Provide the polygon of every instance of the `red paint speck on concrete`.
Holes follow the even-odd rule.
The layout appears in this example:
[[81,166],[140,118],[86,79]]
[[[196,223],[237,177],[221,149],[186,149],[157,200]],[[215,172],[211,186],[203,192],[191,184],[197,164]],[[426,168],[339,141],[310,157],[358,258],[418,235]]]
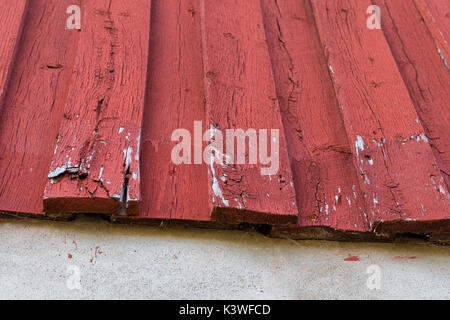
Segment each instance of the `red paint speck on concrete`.
[[360,261],[360,258],[357,256],[353,256],[349,255],[348,257],[343,260],[346,261]]
[[68,258],[71,259],[72,259],[73,255],[72,257],[72,254],[68,254]]

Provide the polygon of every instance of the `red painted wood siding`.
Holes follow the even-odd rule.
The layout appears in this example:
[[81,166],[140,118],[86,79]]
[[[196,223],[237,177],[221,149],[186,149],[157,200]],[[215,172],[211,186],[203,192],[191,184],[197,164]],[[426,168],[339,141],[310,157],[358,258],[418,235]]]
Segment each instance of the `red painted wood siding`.
[[282,1],[262,0],[262,6],[265,17],[265,26],[283,120],[286,132],[288,148],[293,172],[299,209],[298,227],[323,226],[346,230],[364,231],[369,228],[368,221],[364,214],[365,205],[352,161],[352,153],[342,119],[338,111],[338,102],[334,93],[332,84],[315,25],[309,0],[292,0]]
[[366,16],[357,13],[364,12],[371,2],[362,0],[330,1],[313,0],[313,9],[323,48],[327,57],[327,63],[332,79],[345,127],[354,156],[353,161],[359,177],[359,184],[365,196],[366,202],[365,210],[372,228],[378,221],[413,220],[432,220],[450,217],[449,195],[444,186],[443,179],[422,126],[401,76],[383,33],[379,30],[368,30],[366,26]]
[[47,212],[82,212],[105,213],[118,212],[121,208],[131,214],[137,214],[140,192],[139,152],[148,56],[148,47],[150,12],[150,0],[132,0],[125,2],[104,0],[83,2],[81,9],[83,16],[83,23],[72,73],[71,84],[67,95],[63,118],[59,131],[44,196],[44,207]]
[[[387,13],[383,23],[383,29],[407,88],[411,96],[417,112],[433,151],[442,174],[448,188],[450,184],[450,153],[444,151],[450,149],[450,109],[449,105],[450,97],[450,78],[449,67],[441,57],[443,50],[447,51],[448,45],[441,48],[438,44],[439,40],[435,38],[433,31],[429,29],[419,10],[408,1],[402,0],[393,2],[381,1],[374,1]],[[430,1],[436,4],[440,1]]]
[[[14,1],[5,1],[0,27],[0,213],[56,217],[81,212],[109,214],[113,220],[194,222],[211,225],[249,223],[272,225],[272,236],[331,238],[337,233],[359,237],[386,237],[405,232],[450,234],[450,75],[449,71],[450,3],[444,0],[282,0],[179,0],[87,1],[52,0]],[[223,132],[226,147],[226,129],[267,129],[270,143],[272,128],[279,131],[279,170],[274,175],[262,175],[265,163],[250,164],[251,153],[246,142],[245,163],[202,161],[203,150],[218,137],[208,136],[197,146],[193,140],[210,128]],[[172,134],[176,129],[186,129],[191,135],[191,164],[174,164],[171,158],[174,145]],[[82,9],[81,30],[66,30],[67,6],[76,4]],[[381,30],[367,28],[367,8],[375,4],[381,8]]]
[[[287,223],[296,221],[298,212],[295,199],[293,180],[286,149],[285,138],[274,82],[264,29],[261,8],[259,0],[237,1],[233,0],[217,1],[201,0],[203,43],[204,78],[207,126],[224,131],[226,129],[258,130],[265,129],[269,131],[268,143],[275,139],[270,130],[279,130],[279,171],[274,174],[262,175],[263,165],[247,165],[233,164],[219,165],[215,162],[210,164],[208,173],[214,218],[219,220],[266,223]],[[247,148],[246,159],[250,159]]]
[[186,165],[175,165],[171,160],[171,151],[174,145],[171,139],[172,132],[182,127],[194,133],[194,121],[206,121],[204,101],[202,58],[202,41],[200,21],[200,5],[198,1],[184,0],[168,0],[166,1],[154,1],[152,8],[149,65],[147,87],[147,96],[142,137],[141,169],[142,173],[142,196],[143,200],[139,216],[143,218],[210,221],[211,217],[206,164]]
[[65,104],[79,36],[79,32],[64,32],[66,24],[66,9],[73,1],[51,1],[30,1],[21,41],[17,46],[17,53],[11,73],[10,83],[1,109],[0,132],[0,210],[15,213],[43,214],[43,194]]

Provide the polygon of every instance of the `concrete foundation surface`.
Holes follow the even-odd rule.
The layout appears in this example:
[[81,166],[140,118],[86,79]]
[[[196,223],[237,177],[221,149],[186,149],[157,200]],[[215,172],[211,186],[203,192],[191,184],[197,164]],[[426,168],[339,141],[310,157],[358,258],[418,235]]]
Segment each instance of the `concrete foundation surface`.
[[7,299],[450,299],[450,247],[433,246],[423,243],[348,243],[317,241],[298,241],[269,238],[252,231],[211,230],[180,227],[161,227],[126,225],[114,225],[100,219],[91,217],[79,217],[75,221],[65,222],[0,219],[0,299]]

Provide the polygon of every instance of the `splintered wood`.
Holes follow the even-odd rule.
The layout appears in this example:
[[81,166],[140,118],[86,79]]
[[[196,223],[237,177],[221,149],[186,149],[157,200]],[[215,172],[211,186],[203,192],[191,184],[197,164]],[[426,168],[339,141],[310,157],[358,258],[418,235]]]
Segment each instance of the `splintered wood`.
[[[207,125],[208,129],[224,131],[224,129],[259,130],[259,142],[262,138],[260,129],[266,130],[266,151],[271,146],[272,156],[278,157],[277,170],[264,175],[261,163],[241,165],[236,163],[235,159],[225,159],[224,164],[213,161],[209,164],[209,177],[213,212],[215,219],[247,222],[250,220],[261,223],[280,222],[294,222],[297,218],[297,210],[293,180],[286,149],[284,133],[267,47],[260,4],[258,0],[239,2],[231,0],[221,1],[202,0],[202,19],[205,89],[206,95]],[[250,160],[250,153],[261,153],[262,143],[257,150],[246,150],[245,158]],[[213,131],[211,141],[218,138]],[[274,147],[273,140],[280,147]],[[278,134],[273,136],[275,129]]]
[[77,53],[63,117],[51,163],[44,195],[44,207],[47,212],[81,212],[104,213],[117,212],[122,209],[129,214],[137,214],[140,200],[139,182],[140,178],[139,166],[140,136],[144,102],[144,92],[148,58],[148,47],[150,12],[150,1],[144,0],[123,1],[86,1],[81,9],[84,15]]

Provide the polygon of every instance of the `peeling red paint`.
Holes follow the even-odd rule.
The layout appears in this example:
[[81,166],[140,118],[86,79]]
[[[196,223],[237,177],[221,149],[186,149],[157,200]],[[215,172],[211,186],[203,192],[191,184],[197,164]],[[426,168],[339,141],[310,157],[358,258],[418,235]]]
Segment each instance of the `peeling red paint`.
[[[397,233],[448,234],[450,229],[450,110],[447,105],[450,98],[449,0],[349,0],[335,1],[309,0],[185,1],[181,0],[117,2],[102,0],[82,4],[83,19],[81,31],[65,30],[67,5],[57,0],[37,1],[19,0],[6,4],[1,13],[0,70],[0,213],[58,217],[80,212],[109,214],[114,219],[157,219],[220,224],[256,223],[273,226],[270,235],[301,239],[306,229],[313,238],[332,238],[335,234],[394,238]],[[171,134],[175,129],[186,128],[194,133],[193,121],[201,121],[205,129],[276,129],[280,131],[279,173],[269,177],[260,175],[261,164],[251,165],[216,164],[176,165],[171,162]],[[365,9],[374,3],[382,9],[382,30],[367,30]],[[91,263],[103,252],[97,246]]]

